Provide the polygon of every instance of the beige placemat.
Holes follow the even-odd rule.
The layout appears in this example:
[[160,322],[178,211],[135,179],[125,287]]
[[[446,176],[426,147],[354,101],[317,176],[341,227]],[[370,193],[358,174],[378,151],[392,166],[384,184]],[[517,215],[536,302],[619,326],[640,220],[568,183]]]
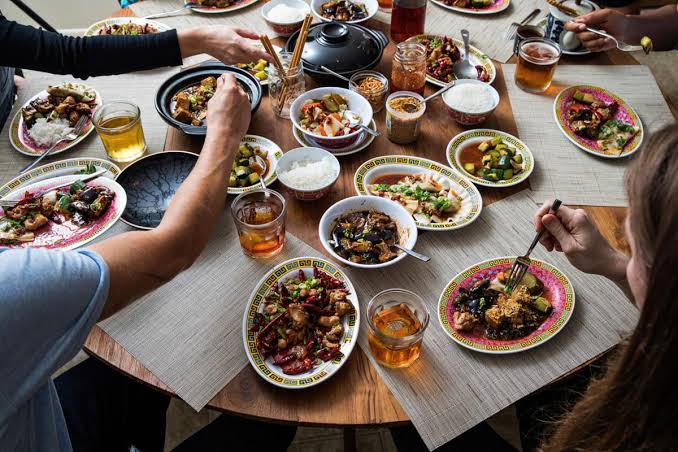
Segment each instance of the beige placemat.
[[554,118],[553,103],[558,92],[568,86],[576,84],[592,84],[608,89],[626,100],[639,114],[645,130],[645,141],[650,133],[675,120],[649,68],[638,65],[621,66],[561,65],[556,70],[553,87],[543,95],[530,94],[519,89],[514,83],[515,65],[503,65],[510,100],[520,138],[528,145],[535,158],[535,169],[530,178],[530,185],[539,201],[556,197],[570,204],[609,206],[623,206],[627,204],[623,175],[630,159],[611,160],[593,156],[573,145],[559,129]]
[[[49,74],[41,72],[26,71],[26,82],[20,92],[11,114],[0,134],[0,186],[17,174],[19,170],[35,159],[21,154],[12,147],[9,138],[9,125],[15,114],[27,100],[50,85],[54,85],[64,82],[83,82],[95,88],[100,94],[104,102],[119,100],[132,102],[139,106],[148,152],[159,152],[163,150],[168,125],[157,114],[154,104],[155,94],[160,84],[179,68],[168,68],[113,76],[92,77],[84,81],[69,76]],[[107,158],[102,143],[94,130],[88,137],[71,150],[47,158],[42,162],[47,163],[68,158],[87,157]]]
[[470,227],[449,233],[428,233],[420,235],[415,249],[432,257],[430,263],[423,263],[411,258],[384,270],[348,271],[359,295],[364,320],[368,301],[377,293],[387,288],[400,287],[417,292],[427,303],[432,320],[425,334],[421,357],[410,368],[398,370],[388,369],[374,362],[368,350],[367,323],[362,321],[359,342],[392,392],[405,410],[429,448],[439,447],[478,423],[611,347],[636,323],[637,311],[614,284],[601,277],[586,275],[574,269],[561,254],[548,254],[539,246],[532,257],[545,260],[562,270],[572,282],[576,295],[576,304],[572,319],[562,332],[548,343],[529,351],[504,356],[483,354],[462,348],[444,333],[437,316],[438,299],[447,283],[460,271],[482,260],[523,252],[532,240],[534,231],[531,219],[537,205],[526,190],[484,209],[479,219]]

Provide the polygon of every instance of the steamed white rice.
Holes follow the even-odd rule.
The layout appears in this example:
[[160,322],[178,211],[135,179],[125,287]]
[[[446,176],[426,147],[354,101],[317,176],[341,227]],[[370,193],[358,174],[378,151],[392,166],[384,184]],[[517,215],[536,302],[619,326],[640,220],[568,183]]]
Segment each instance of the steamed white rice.
[[29,130],[29,134],[36,144],[43,146],[51,146],[66,135],[70,133],[74,130],[70,125],[69,121],[63,118],[59,118],[49,121],[45,118],[39,118]]

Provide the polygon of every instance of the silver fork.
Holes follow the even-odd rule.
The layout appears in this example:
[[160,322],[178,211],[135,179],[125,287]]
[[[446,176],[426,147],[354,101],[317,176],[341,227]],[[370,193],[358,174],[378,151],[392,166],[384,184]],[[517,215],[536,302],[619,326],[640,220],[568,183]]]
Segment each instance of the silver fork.
[[[513,291],[523,278],[528,269],[531,264],[531,260],[529,256],[533,250],[546,229],[543,225],[541,229],[537,234],[533,240],[526,254],[522,256],[517,257],[511,269],[511,272],[505,285],[506,289],[509,293]],[[556,199],[552,204],[549,213],[553,214],[557,211],[561,204],[560,200]]]
[[153,14],[142,17],[142,19],[152,19],[164,17],[171,16],[184,11],[196,8],[201,8],[201,6],[196,4],[191,3],[187,3],[181,8],[174,10],[158,13]]
[[76,124],[74,128],[74,131],[68,134],[64,137],[59,140],[54,144],[46,151],[30,164],[19,171],[18,175],[22,174],[28,171],[34,167],[45,158],[53,152],[60,143],[72,141],[76,139],[80,136],[83,131],[85,127],[86,121],[89,117],[86,115],[81,115]]
[[524,25],[528,23],[536,17],[542,11],[538,8],[534,10],[519,23],[515,22],[511,23],[505,35],[505,39],[509,40],[513,40],[518,27]]
[[616,46],[619,50],[627,52],[638,51],[642,50],[649,54],[642,46],[638,45],[631,45],[617,39],[613,36],[601,30],[595,29],[586,26],[586,31],[608,38],[614,41]]

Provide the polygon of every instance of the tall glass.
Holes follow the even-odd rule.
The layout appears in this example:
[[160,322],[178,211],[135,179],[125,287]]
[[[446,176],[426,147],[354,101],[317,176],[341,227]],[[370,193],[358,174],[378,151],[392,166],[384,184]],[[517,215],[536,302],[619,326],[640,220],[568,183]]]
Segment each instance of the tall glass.
[[402,289],[388,289],[379,293],[369,302],[367,311],[368,323],[368,340],[371,353],[379,363],[388,367],[397,368],[410,366],[420,355],[423,337],[429,321],[429,314],[422,299],[416,294],[410,291]]
[[244,254],[254,258],[265,258],[274,256],[282,251],[285,241],[285,219],[286,205],[284,197],[278,192],[268,189],[260,189],[243,193],[236,197],[231,206],[231,211],[238,233],[240,243]]
[[515,82],[518,87],[525,91],[533,93],[541,93],[547,90],[550,86],[560,57],[562,52],[560,46],[554,42],[543,38],[532,38],[524,40],[520,43],[518,56],[518,61],[515,72]]
[[424,33],[425,25],[425,19],[427,0],[393,0],[391,22],[391,37],[395,43],[401,42],[413,36],[419,35]]
[[288,73],[280,75],[274,65],[270,65],[268,77],[269,85],[269,98],[272,109],[275,114],[286,119],[290,119],[290,107],[292,103],[300,94],[304,93],[306,89],[303,65],[301,62],[295,67],[289,67],[292,54],[289,52],[280,52],[279,56],[283,67]]
[[146,150],[146,145],[140,117],[140,108],[131,102],[116,101],[104,104],[95,111],[93,119],[94,124],[108,157],[115,162],[131,162],[142,156]]

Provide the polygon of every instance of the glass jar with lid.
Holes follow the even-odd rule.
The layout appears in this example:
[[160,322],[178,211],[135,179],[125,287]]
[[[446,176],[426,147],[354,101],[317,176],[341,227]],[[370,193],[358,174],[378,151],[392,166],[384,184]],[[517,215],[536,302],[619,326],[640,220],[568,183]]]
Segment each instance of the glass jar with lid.
[[397,45],[392,63],[391,84],[391,91],[409,91],[423,94],[426,81],[426,48],[421,44],[410,42],[404,42]]

